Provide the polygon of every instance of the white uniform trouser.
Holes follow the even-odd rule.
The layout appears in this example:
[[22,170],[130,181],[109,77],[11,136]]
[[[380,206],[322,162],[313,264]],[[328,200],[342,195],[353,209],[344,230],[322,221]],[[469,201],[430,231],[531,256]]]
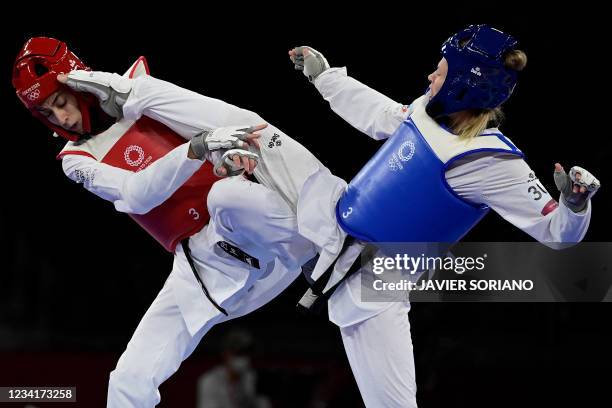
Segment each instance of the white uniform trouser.
[[[395,407],[410,408],[416,407],[416,387],[413,351],[408,314],[410,307],[409,302],[365,302],[361,300],[361,272],[358,272],[341,284],[329,300],[329,316],[331,321],[339,326],[347,356],[364,402],[368,408],[391,408]],[[305,188],[310,194],[298,212],[304,221],[300,226],[300,232],[309,231],[308,237],[320,247],[329,251],[325,259],[321,256],[314,273],[325,271],[332,263],[341,247],[346,234],[339,228],[336,220],[335,205],[347,184],[327,172],[319,172],[308,181]]]
[[[300,267],[287,268],[291,265],[300,265],[314,255],[314,249],[309,242],[298,235],[294,213],[280,196],[263,186],[236,177],[216,183],[209,196],[209,211],[212,218],[206,228],[215,228],[215,234],[197,234],[198,240],[219,234],[226,240],[252,255],[257,254],[272,259],[273,264],[264,275],[246,287],[239,287],[222,305],[228,311],[229,317],[219,313],[211,316],[193,335],[189,331],[177,302],[173,283],[177,278],[176,269],[172,272],[162,289],[142,319],[110,377],[108,393],[107,408],[153,407],[161,401],[158,386],[178,370],[180,365],[194,350],[204,335],[217,323],[247,314],[268,302],[282,292],[300,273]],[[205,265],[227,265],[232,268],[243,268],[246,273],[250,270],[245,264],[224,254],[219,255],[211,251],[205,254],[198,254],[199,262]],[[223,274],[228,272],[212,268],[208,268],[199,274]],[[200,285],[193,276],[193,285]],[[222,257],[222,264],[214,257]],[[209,288],[214,299],[216,294]],[[268,214],[266,208],[272,209]],[[200,289],[200,296],[204,296]]]
[[371,408],[416,408],[416,387],[413,348],[408,317],[410,306],[408,302],[396,302],[377,315],[355,324],[340,328],[344,346],[350,365],[366,407]]

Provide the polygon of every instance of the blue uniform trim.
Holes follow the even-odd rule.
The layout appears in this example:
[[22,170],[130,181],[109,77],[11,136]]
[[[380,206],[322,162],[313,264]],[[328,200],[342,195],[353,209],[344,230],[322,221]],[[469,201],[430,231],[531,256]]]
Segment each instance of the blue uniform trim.
[[[522,152],[518,151],[514,152],[510,152],[507,150],[499,148],[481,148],[465,152],[453,157],[445,164],[441,173],[441,180],[443,184],[447,189],[451,193],[456,197],[466,203],[474,207],[479,209],[488,210],[489,208],[486,204],[480,203],[474,203],[465,199],[457,194],[451,187],[445,177],[445,173],[448,169],[452,163],[459,159],[469,155],[478,153],[483,152],[498,152],[512,154],[523,157]],[[480,135],[483,136],[488,136],[486,135]]]
[[507,145],[515,152],[520,152],[516,146],[509,141],[505,136],[501,135],[498,136],[499,140],[500,140]]

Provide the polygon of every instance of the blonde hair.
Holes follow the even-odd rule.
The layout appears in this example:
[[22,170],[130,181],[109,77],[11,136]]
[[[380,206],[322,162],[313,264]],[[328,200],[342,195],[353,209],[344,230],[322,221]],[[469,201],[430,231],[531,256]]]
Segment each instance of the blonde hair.
[[[489,125],[489,123],[501,123],[504,118],[504,116],[500,106],[492,109],[477,109],[469,110],[450,115],[451,127],[461,140],[468,142],[475,137],[481,134]],[[525,67],[527,62],[527,56],[522,50],[510,50],[505,56],[504,65],[508,68],[518,71],[522,71]]]

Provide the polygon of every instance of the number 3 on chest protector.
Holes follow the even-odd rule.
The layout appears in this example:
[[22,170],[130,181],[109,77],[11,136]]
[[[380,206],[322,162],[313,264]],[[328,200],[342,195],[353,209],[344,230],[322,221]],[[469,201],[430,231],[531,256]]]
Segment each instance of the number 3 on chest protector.
[[346,217],[347,219],[352,212],[353,212],[353,208],[352,207],[348,207],[348,210],[342,213],[342,217],[346,219]]

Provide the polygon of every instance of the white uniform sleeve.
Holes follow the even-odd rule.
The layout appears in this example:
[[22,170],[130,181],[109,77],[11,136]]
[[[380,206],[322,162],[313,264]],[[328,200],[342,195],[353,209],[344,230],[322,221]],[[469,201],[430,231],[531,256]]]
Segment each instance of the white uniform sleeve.
[[409,107],[403,105],[372,89],[351,77],[347,76],[346,68],[332,68],[325,71],[315,79],[315,86],[325,100],[329,102],[332,110],[355,128],[377,140],[385,139],[393,134],[410,113]]
[[588,229],[591,213],[591,203],[581,213],[575,213],[560,202],[557,209],[549,210],[554,207],[553,198],[547,191],[526,162],[521,159],[511,158],[507,155],[499,154],[478,159],[447,171],[446,178],[453,190],[467,200],[486,204],[506,220],[522,230],[538,241],[554,249],[565,247],[559,243],[579,243],[584,237]]
[[220,100],[204,96],[173,84],[147,75],[144,75],[135,79],[131,93],[123,107],[123,112],[126,119],[136,120],[144,115],[164,124],[186,139],[190,139],[203,130],[208,130],[226,126],[241,125],[255,125],[264,123],[263,119],[255,113],[235,106]]
[[135,173],[99,162],[90,157],[79,155],[65,155],[62,160],[62,166],[65,174],[72,180],[83,185],[86,189],[103,198],[112,202],[117,210],[121,212],[137,214],[144,214],[164,202],[200,168],[203,162],[196,159],[190,159],[186,156],[190,144],[184,143],[173,150],[141,171]]

